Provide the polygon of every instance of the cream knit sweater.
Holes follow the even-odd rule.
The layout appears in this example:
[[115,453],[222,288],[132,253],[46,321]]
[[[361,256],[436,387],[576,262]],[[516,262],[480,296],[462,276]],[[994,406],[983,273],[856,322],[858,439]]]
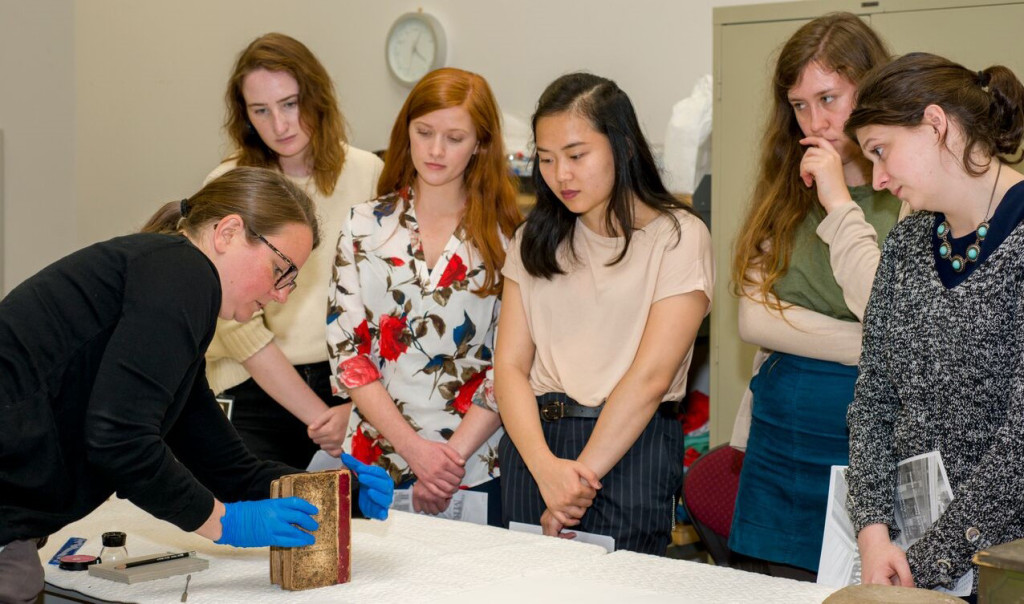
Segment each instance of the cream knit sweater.
[[[327,361],[326,329],[327,293],[336,241],[350,206],[376,197],[376,186],[384,164],[374,154],[346,145],[344,167],[331,197],[322,197],[311,178],[292,178],[293,182],[304,188],[316,204],[321,226],[321,243],[312,253],[300,272],[295,290],[290,294],[287,305],[271,304],[246,323],[219,319],[215,336],[207,352],[207,377],[213,392],[220,392],[246,381],[250,376],[241,363],[274,340],[293,366]],[[207,176],[205,183],[235,167],[234,160],[223,163]]]

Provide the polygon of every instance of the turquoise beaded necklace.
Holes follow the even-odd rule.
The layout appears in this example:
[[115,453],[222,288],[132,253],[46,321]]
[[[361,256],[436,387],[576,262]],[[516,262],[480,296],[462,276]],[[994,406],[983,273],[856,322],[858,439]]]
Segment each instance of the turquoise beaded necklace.
[[990,226],[988,221],[991,208],[1002,165],[1000,161],[998,166],[995,181],[993,185],[985,215],[986,217],[977,227],[975,233],[976,237],[974,243],[968,246],[964,256],[957,254],[952,254],[952,247],[948,239],[950,228],[946,219],[937,226],[936,233],[940,240],[938,251],[941,258],[949,260],[954,271],[958,273],[962,272],[968,263],[976,262],[980,256],[981,245],[988,233]]

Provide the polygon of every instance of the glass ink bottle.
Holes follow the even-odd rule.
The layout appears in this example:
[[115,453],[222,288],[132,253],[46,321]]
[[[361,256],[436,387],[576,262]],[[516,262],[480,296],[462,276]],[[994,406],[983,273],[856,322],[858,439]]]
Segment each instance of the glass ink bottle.
[[101,564],[108,564],[116,562],[121,562],[129,556],[125,546],[126,540],[126,534],[123,532],[106,532],[102,534],[102,548],[100,554]]

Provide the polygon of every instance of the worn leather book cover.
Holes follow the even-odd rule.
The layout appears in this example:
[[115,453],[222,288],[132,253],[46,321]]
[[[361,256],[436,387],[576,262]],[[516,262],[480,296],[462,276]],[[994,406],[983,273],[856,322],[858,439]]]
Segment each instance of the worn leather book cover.
[[300,497],[308,501],[319,509],[319,513],[315,518],[319,524],[318,530],[313,533],[317,541],[313,545],[293,548],[271,547],[270,560],[271,583],[280,585],[284,590],[302,590],[349,582],[351,575],[351,499],[350,487],[351,475],[347,469],[283,475],[271,484],[271,497]]

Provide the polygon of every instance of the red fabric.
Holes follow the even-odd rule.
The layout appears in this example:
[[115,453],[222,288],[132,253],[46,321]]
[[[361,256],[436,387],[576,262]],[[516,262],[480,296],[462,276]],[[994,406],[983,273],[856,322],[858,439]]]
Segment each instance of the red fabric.
[[691,465],[685,477],[684,486],[684,496],[688,510],[693,518],[720,536],[727,537],[730,531],[744,452],[725,445],[713,449],[701,457]]
[[709,419],[709,398],[707,394],[693,389],[687,396],[686,410],[682,418],[684,434],[692,434],[707,426]]
[[338,475],[338,545],[337,584],[348,583],[351,579],[351,480],[352,474],[347,470],[339,470]]
[[687,447],[684,454],[684,467],[688,469],[700,456],[701,454],[696,448],[692,447]]

